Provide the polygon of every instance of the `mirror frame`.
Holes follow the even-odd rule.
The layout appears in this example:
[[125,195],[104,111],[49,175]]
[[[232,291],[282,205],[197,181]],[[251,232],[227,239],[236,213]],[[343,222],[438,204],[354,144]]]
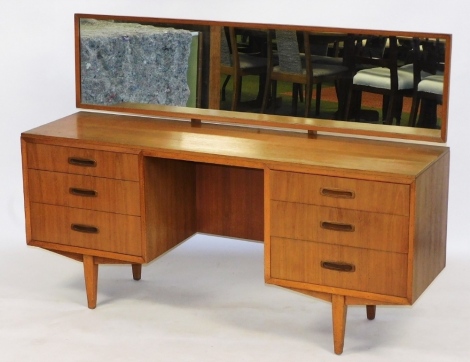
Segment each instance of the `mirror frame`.
[[[443,143],[447,142],[448,115],[452,38],[451,34],[364,29],[358,29],[308,26],[302,25],[267,24],[179,19],[89,14],[74,14],[75,36],[75,66],[76,108],[153,116],[158,118],[169,117],[184,120],[190,120],[195,124],[199,125],[203,122],[209,122],[295,130],[306,131],[311,135],[320,132],[372,137],[411,140]],[[443,38],[446,42],[444,84],[443,95],[441,129],[431,129],[402,126],[377,124],[301,117],[219,110],[220,104],[220,32],[222,26],[243,27],[249,27],[255,29],[277,29],[319,32],[332,32],[357,33],[368,35],[388,35]],[[113,20],[144,23],[171,23],[177,25],[209,26],[210,30],[209,93],[208,109],[160,105],[137,105],[133,108],[92,104],[85,104],[81,102],[80,45],[80,21],[83,17],[100,20]]]

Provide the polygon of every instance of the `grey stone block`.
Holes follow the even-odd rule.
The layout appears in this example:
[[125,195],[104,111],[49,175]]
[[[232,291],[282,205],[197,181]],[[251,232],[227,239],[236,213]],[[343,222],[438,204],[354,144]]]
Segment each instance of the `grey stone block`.
[[81,77],[81,93],[82,103],[89,104],[114,105],[121,103],[143,103],[167,105],[185,106],[189,97],[189,90],[187,78],[188,62],[192,37],[191,32],[185,30],[169,28],[164,28],[134,23],[124,23],[87,19],[81,21],[80,31]]

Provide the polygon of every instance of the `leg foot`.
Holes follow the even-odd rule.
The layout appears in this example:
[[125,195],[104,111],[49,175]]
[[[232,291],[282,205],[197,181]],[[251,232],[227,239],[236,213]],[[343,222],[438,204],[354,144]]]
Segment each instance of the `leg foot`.
[[332,306],[333,326],[334,348],[334,352],[339,355],[343,352],[345,332],[346,323],[347,307],[345,303],[345,297],[340,295],[332,295]]
[[133,279],[137,281],[141,279],[142,264],[132,264],[132,269]]
[[366,305],[367,319],[369,320],[373,320],[375,319],[376,311],[376,306],[374,305]]
[[97,290],[98,268],[98,264],[95,263],[93,256],[84,255],[83,258],[84,269],[86,292],[87,294],[88,308],[92,309],[96,309],[97,299]]

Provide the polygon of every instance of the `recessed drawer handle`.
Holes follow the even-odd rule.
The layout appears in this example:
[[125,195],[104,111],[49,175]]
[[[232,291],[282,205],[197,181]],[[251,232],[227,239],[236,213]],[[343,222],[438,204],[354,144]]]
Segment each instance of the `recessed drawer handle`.
[[352,264],[337,262],[321,261],[321,267],[330,270],[344,272],[355,272],[355,266]]
[[329,197],[341,198],[350,199],[354,199],[355,197],[355,193],[354,191],[338,189],[322,188],[320,190],[321,195]]
[[97,197],[98,194],[97,191],[93,190],[77,188],[71,187],[73,188],[69,188],[69,193],[76,196],[91,197]]
[[90,167],[96,167],[97,163],[96,161],[92,159],[88,159],[76,157],[69,157],[68,159],[68,163],[75,166]]
[[351,224],[338,223],[334,222],[322,221],[320,223],[321,228],[329,230],[345,232],[354,232],[355,230],[355,226]]
[[84,233],[96,234],[99,233],[99,229],[96,227],[87,225],[79,224],[72,224],[71,227],[72,230],[75,231],[79,232]]

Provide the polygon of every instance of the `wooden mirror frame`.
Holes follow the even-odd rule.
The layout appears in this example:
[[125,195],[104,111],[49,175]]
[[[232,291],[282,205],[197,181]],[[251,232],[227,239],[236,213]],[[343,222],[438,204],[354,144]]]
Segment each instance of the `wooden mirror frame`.
[[[258,24],[252,23],[208,21],[179,19],[118,16],[89,14],[75,14],[75,51],[76,103],[77,108],[135,114],[191,120],[194,124],[199,125],[203,122],[213,122],[306,131],[310,134],[321,132],[385,138],[391,138],[444,143],[447,139],[447,124],[448,116],[451,50],[451,35],[447,34],[361,29],[334,28],[297,25]],[[442,38],[446,41],[444,84],[442,110],[441,129],[429,129],[423,128],[334,120],[254,113],[219,110],[220,104],[220,35],[222,26],[241,27],[248,27],[254,29],[277,29],[319,32],[330,32],[357,33],[367,35],[392,35],[413,37]],[[84,104],[81,99],[80,45],[80,19],[114,20],[143,23],[170,23],[176,25],[187,25],[206,26],[210,28],[209,90],[208,109],[198,108],[142,104],[131,108],[113,105]]]

